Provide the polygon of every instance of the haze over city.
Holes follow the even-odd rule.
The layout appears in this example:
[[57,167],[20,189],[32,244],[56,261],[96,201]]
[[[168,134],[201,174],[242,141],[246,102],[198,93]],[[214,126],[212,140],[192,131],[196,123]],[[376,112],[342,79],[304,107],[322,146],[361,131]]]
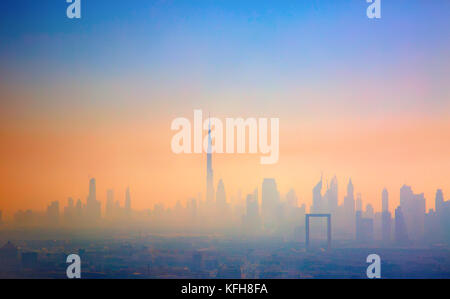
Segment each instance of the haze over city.
[[[20,209],[44,210],[50,201],[65,201],[67,197],[85,198],[88,178],[97,177],[98,199],[105,203],[108,188],[122,195],[128,185],[133,191],[133,206],[139,210],[150,209],[157,203],[173,208],[178,200],[183,203],[204,189],[204,155],[174,155],[170,149],[170,122],[177,117],[192,118],[192,109],[201,109],[215,117],[280,117],[280,157],[277,165],[261,166],[256,155],[215,155],[216,177],[224,180],[228,194],[249,193],[267,177],[276,178],[279,190],[283,195],[293,188],[302,203],[309,207],[312,202],[311,190],[323,172],[326,180],[336,175],[340,183],[339,198],[344,198],[345,185],[352,177],[356,191],[379,212],[381,189],[388,188],[393,208],[399,204],[399,188],[405,183],[426,196],[427,210],[434,207],[433,199],[438,188],[449,194],[448,183],[450,132],[448,87],[449,69],[448,1],[436,1],[432,6],[418,1],[385,3],[383,22],[367,22],[364,1],[326,1],[278,2],[260,1],[257,5],[251,1],[176,2],[142,1],[133,6],[121,1],[97,1],[85,5],[86,12],[77,24],[58,12],[65,9],[65,3],[22,1],[23,5],[1,4],[0,95],[1,150],[0,205],[6,219],[12,219],[14,212]],[[419,18],[428,22],[415,22]]]
[[448,0],[419,1],[313,0],[298,1],[282,0],[73,0],[2,0],[0,10],[0,278],[142,278],[146,279],[395,278],[450,278],[450,24]]
[[[3,228],[10,229],[44,228],[56,230],[67,229],[71,231],[77,231],[108,228],[128,229],[131,234],[135,229],[156,233],[201,234],[234,237],[272,237],[299,242],[305,239],[305,246],[309,247],[310,229],[324,232],[324,227],[317,223],[310,226],[310,217],[327,217],[326,231],[329,250],[332,239],[356,241],[357,243],[369,245],[381,242],[385,246],[420,246],[450,242],[450,200],[445,200],[442,188],[435,191],[434,208],[426,209],[426,200],[423,193],[416,193],[411,186],[403,185],[400,190],[400,204],[391,208],[389,191],[385,188],[381,192],[381,212],[376,210],[372,203],[365,203],[361,193],[356,193],[352,179],[349,179],[343,200],[339,199],[339,185],[336,175],[325,182],[322,174],[319,182],[312,188],[312,204],[308,208],[305,203],[301,203],[294,189],[289,190],[286,194],[281,194],[275,178],[265,178],[260,186],[256,185],[254,191],[243,195],[241,191],[234,195],[227,194],[224,181],[215,177],[213,158],[213,142],[211,126],[208,126],[208,131],[206,147],[205,189],[189,199],[184,204],[179,200],[174,207],[168,207],[163,203],[156,204],[153,208],[141,211],[132,209],[132,198],[130,188],[126,189],[123,203],[117,198],[114,189],[107,189],[107,201],[103,206],[97,197],[97,182],[94,177],[89,180],[89,190],[85,200],[69,198],[64,206],[58,201],[52,201],[47,207],[45,213],[28,209],[16,211],[12,221],[6,222]],[[0,211],[0,223],[3,223],[2,215]]]

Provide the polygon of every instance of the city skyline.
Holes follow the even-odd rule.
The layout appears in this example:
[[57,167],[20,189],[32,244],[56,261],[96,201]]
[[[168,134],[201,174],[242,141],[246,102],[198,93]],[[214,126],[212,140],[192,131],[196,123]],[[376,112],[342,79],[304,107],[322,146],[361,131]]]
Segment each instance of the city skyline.
[[[107,200],[103,210],[101,201],[97,200],[97,182],[94,177],[89,180],[88,194],[84,203],[79,199],[75,202],[71,196],[67,200],[67,205],[60,210],[60,201],[51,202],[44,213],[29,210],[20,210],[15,213],[12,221],[4,221],[0,212],[0,224],[8,229],[17,227],[23,229],[37,227],[46,227],[52,229],[62,228],[74,231],[86,229],[98,229],[109,227],[141,228],[154,233],[162,233],[170,231],[181,233],[228,235],[234,237],[259,237],[263,236],[278,237],[299,242],[304,228],[305,248],[309,248],[311,231],[317,233],[323,230],[318,222],[310,224],[309,217],[327,218],[327,249],[331,250],[332,239],[355,241],[356,244],[369,245],[380,242],[385,246],[399,245],[404,246],[432,244],[436,242],[447,242],[450,237],[448,233],[450,214],[450,200],[446,201],[442,189],[437,190],[435,196],[435,208],[427,210],[424,193],[415,193],[411,186],[403,185],[400,190],[400,205],[391,207],[389,193],[385,187],[381,193],[381,208],[378,212],[371,203],[364,203],[361,192],[355,193],[355,187],[351,178],[347,182],[346,194],[342,201],[339,200],[339,185],[336,175],[324,184],[323,172],[319,181],[312,189],[312,202],[310,207],[300,201],[294,189],[285,194],[280,193],[276,178],[264,178],[262,184],[246,195],[239,192],[236,196],[228,195],[223,180],[219,177],[216,189],[214,183],[214,176],[211,123],[208,127],[204,192],[192,197],[184,204],[178,201],[174,207],[168,207],[163,203],[156,204],[153,208],[142,212],[132,210],[132,204],[130,187],[126,188],[123,204],[115,196],[114,189],[107,189]],[[306,223],[302,226],[304,219]]]
[[255,295],[259,286],[267,284],[268,295],[278,296],[278,289],[298,294],[300,279],[450,279],[450,1],[324,0],[2,0],[0,10],[0,279],[144,279],[144,289],[165,289],[167,294],[208,294],[212,296],[228,294]]
[[[148,228],[165,231],[169,226],[176,230],[188,226],[199,233],[207,231],[223,232],[231,229],[242,228],[244,233],[250,235],[285,235],[298,240],[298,235],[302,220],[309,215],[329,215],[328,222],[333,223],[334,233],[341,238],[354,240],[363,243],[370,243],[376,240],[386,244],[391,244],[393,238],[399,244],[409,244],[413,241],[422,242],[426,239],[433,240],[446,238],[447,217],[450,210],[450,200],[446,201],[442,189],[437,189],[434,200],[434,207],[427,208],[424,193],[417,193],[405,183],[400,189],[399,205],[392,204],[387,187],[382,189],[378,203],[374,205],[373,201],[364,201],[362,195],[349,177],[345,197],[339,198],[339,182],[336,175],[326,180],[322,172],[319,181],[313,188],[310,205],[298,198],[294,188],[283,194],[278,188],[276,178],[264,178],[261,185],[257,185],[253,191],[245,195],[240,188],[236,195],[227,194],[224,181],[220,177],[214,180],[211,123],[207,129],[207,144],[204,189],[183,201],[178,200],[174,206],[168,206],[162,200],[150,208],[141,211],[140,217],[136,218],[138,210],[132,211],[130,186],[126,187],[124,199],[117,199],[113,187],[106,190],[106,201],[98,200],[96,178],[89,179],[89,188],[85,203],[79,198],[75,201],[72,197],[68,197],[66,206],[60,205],[60,199],[49,203],[44,213],[25,208],[16,211],[12,218],[4,217],[0,209],[0,222],[8,227],[23,227],[46,226],[50,228],[64,227],[75,230],[88,227],[99,228],[105,225],[130,225],[139,222],[157,226]],[[329,238],[333,234],[330,229]],[[197,223],[201,217],[201,224]]]
[[[178,2],[142,1],[132,6],[116,1],[99,0],[88,5],[82,19],[76,21],[67,19],[65,2],[23,0],[26,6],[9,1],[1,3],[0,34],[2,46],[0,52],[0,133],[5,146],[1,148],[0,205],[7,219],[19,208],[43,209],[50,202],[67,198],[85,198],[85,180],[95,176],[98,180],[98,199],[105,203],[107,189],[113,188],[121,195],[129,184],[133,189],[135,209],[147,209],[162,201],[170,207],[204,189],[204,171],[205,155],[175,155],[170,151],[171,121],[178,117],[189,117],[194,109],[200,109],[217,117],[276,117],[280,119],[280,156],[277,165],[260,166],[255,155],[215,155],[215,178],[223,178],[229,194],[250,193],[266,178],[276,178],[279,190],[286,194],[292,187],[308,207],[312,202],[310,192],[323,171],[330,180],[335,173],[341,185],[353,177],[357,192],[377,209],[381,190],[387,188],[395,205],[399,203],[401,186],[406,183],[424,194],[430,209],[437,188],[450,195],[448,180],[450,136],[448,70],[450,40],[446,31],[450,24],[446,12],[450,9],[448,1],[439,0],[430,5],[416,1],[383,3],[383,21],[374,23],[365,16],[367,2],[357,0],[340,3],[333,1],[303,1],[294,3],[261,1],[256,4],[251,1]],[[338,190],[340,201],[345,195],[345,187]],[[428,22],[415,22],[419,16]]]
[[[331,179],[331,184],[328,186],[328,179],[326,185],[323,181],[323,174],[316,186],[311,189],[311,200],[304,201],[301,197],[296,194],[298,197],[298,206],[304,205],[308,208],[309,212],[313,212],[315,209],[320,211],[320,208],[315,208],[315,194],[319,193],[321,198],[327,198],[328,193],[334,185],[336,189],[335,203],[336,207],[345,203],[346,194],[343,194],[342,199],[337,192],[339,183],[335,174]],[[207,202],[207,200],[216,202],[215,195],[206,196],[206,195],[211,187],[206,187],[206,193],[199,192],[178,200],[172,205],[166,205],[164,201],[161,200],[148,207],[135,209],[138,210],[151,210],[156,206],[162,206],[169,209],[174,208],[177,204],[182,203],[185,207],[193,197]],[[392,203],[400,203],[400,198],[392,200],[392,198],[389,194],[389,208],[385,211],[384,204],[384,193],[386,192],[390,194],[387,188],[383,188],[380,192],[379,201],[374,206],[373,201],[362,201],[364,209],[368,204],[377,212],[382,212],[387,211],[392,213],[395,212],[396,207],[394,207]],[[108,204],[112,199],[116,198],[116,188],[106,188],[105,193],[104,200],[97,200],[101,205],[101,215],[103,216],[107,214]],[[445,194],[442,188],[437,188],[435,191],[435,196],[427,200],[423,192],[417,193],[424,197],[423,198],[424,202],[428,201],[429,202],[425,209],[426,212],[437,209],[435,201],[438,192],[444,201],[450,200],[445,198],[443,194]],[[130,187],[126,186],[124,189],[124,195],[112,202],[115,204],[121,204],[125,206],[130,206]],[[45,205],[36,211],[44,211],[48,204],[55,203],[55,202],[62,203],[72,200],[82,201],[82,197],[74,197],[69,195],[65,198],[46,202]],[[245,193],[240,188],[235,194],[225,197],[227,203],[231,204],[238,203],[233,200],[238,193],[242,195]],[[263,180],[253,192],[258,192],[262,190],[261,184],[268,180],[273,180],[277,186],[276,178],[264,178]],[[291,188],[285,193],[280,192],[280,198],[287,201],[287,198],[293,190],[295,193],[295,188]],[[220,177],[212,188],[212,193],[215,194],[216,187],[224,184],[222,179]],[[358,200],[361,200],[362,193],[354,191],[354,194],[359,196],[359,198],[354,200],[356,205],[354,210],[357,210]],[[204,186],[209,186],[209,172],[212,176],[212,168],[207,167],[207,182]],[[413,186],[404,184],[397,189],[400,191],[406,187],[415,191]],[[91,200],[91,192],[88,192],[85,200],[87,205]],[[20,210],[30,210],[30,207],[22,207],[12,212],[16,212]],[[246,202],[245,196],[241,196],[241,204]],[[96,182],[96,178],[90,178],[89,182]],[[352,178],[350,178],[348,183],[349,183],[353,186]],[[0,209],[4,216],[5,214],[3,209]],[[340,193],[349,192],[347,191],[341,191]],[[261,199],[259,199],[259,204],[261,204]],[[347,184],[345,188],[349,188]],[[317,189],[319,185],[321,189]]]
[[298,242],[302,227],[302,221],[306,219],[305,246],[309,247],[310,229],[321,231],[318,222],[310,226],[309,217],[327,217],[328,250],[331,250],[331,238],[353,240],[361,244],[371,244],[376,241],[386,246],[392,244],[407,245],[449,240],[448,230],[450,215],[450,200],[446,201],[442,189],[437,189],[434,201],[436,206],[427,210],[424,194],[415,193],[411,186],[403,185],[400,190],[400,204],[391,208],[389,192],[385,187],[381,193],[381,208],[378,212],[371,203],[364,203],[361,194],[356,192],[351,178],[348,182],[345,196],[341,202],[338,195],[339,185],[336,175],[325,185],[322,173],[320,180],[312,189],[312,203],[309,208],[299,200],[293,188],[286,195],[281,194],[275,178],[265,178],[261,184],[245,197],[245,205],[240,190],[237,195],[228,197],[223,179],[219,179],[215,190],[211,130],[210,124],[208,130],[205,186],[204,197],[200,191],[197,197],[192,197],[183,205],[179,200],[174,207],[168,207],[161,203],[139,215],[132,208],[130,187],[126,188],[124,201],[122,207],[120,200],[115,200],[114,189],[107,189],[107,201],[103,210],[101,201],[97,200],[96,178],[89,179],[89,191],[84,204],[79,198],[76,202],[70,196],[67,201],[60,214],[59,201],[52,201],[44,214],[30,210],[20,210],[15,213],[13,221],[3,221],[0,210],[0,224],[6,224],[8,229],[12,227],[27,228],[36,227],[63,228],[77,230],[85,228],[101,228],[107,226],[139,225],[153,232],[163,232],[170,228],[185,234],[187,228],[192,233],[206,233],[257,236],[283,236]]
[[[171,121],[178,117],[189,117],[194,109],[200,109],[217,117],[276,117],[280,119],[280,156],[277,165],[260,167],[257,157],[249,155],[215,155],[216,176],[224,179],[229,193],[249,193],[266,177],[275,177],[283,194],[294,188],[301,199],[310,204],[310,190],[323,171],[328,178],[336,174],[341,183],[353,178],[358,192],[376,207],[383,187],[390,189],[394,204],[399,200],[399,187],[406,183],[425,193],[428,208],[437,188],[443,188],[444,194],[450,194],[448,183],[450,132],[448,70],[450,40],[446,31],[450,26],[446,12],[450,9],[448,1],[436,0],[432,6],[415,0],[404,4],[390,1],[383,4],[384,17],[380,23],[369,20],[365,14],[367,2],[357,0],[338,3],[329,0],[292,2],[248,1],[179,2],[143,1],[130,6],[121,1],[100,0],[82,7],[87,10],[80,20],[67,20],[65,2],[23,0],[24,6],[7,0],[0,5],[1,42],[0,57],[0,133],[5,146],[1,148],[0,205],[7,216],[19,208],[42,209],[49,202],[69,197],[84,198],[85,180],[94,176],[98,178],[99,199],[105,203],[107,189],[114,187],[121,195],[130,184],[136,197],[134,206],[139,209],[148,208],[162,201],[171,207],[204,188],[204,155],[177,156],[170,151]],[[428,22],[415,22],[419,16]],[[339,199],[345,195],[339,188]],[[174,180],[179,187],[172,188]]]

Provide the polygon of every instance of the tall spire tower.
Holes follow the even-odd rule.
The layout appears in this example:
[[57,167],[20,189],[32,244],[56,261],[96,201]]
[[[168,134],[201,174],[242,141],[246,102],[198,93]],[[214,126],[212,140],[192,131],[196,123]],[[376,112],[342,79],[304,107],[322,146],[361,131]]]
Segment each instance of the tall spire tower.
[[212,149],[211,128],[211,122],[209,118],[208,139],[207,160],[207,180],[206,201],[209,202],[213,202],[214,200],[214,186],[213,179],[212,158]]

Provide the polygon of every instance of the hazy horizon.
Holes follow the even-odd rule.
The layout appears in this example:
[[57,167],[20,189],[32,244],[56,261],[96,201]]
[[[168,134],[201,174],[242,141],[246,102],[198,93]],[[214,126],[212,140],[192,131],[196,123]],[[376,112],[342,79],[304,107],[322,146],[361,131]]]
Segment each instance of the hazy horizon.
[[98,178],[97,197],[104,205],[107,189],[114,189],[122,204],[127,185],[132,189],[133,210],[148,209],[159,203],[171,206],[205,192],[206,155],[174,155],[170,149],[171,121],[177,117],[193,118],[193,109],[201,109],[215,117],[278,117],[280,121],[280,159],[276,165],[259,165],[259,155],[213,155],[214,187],[222,178],[229,198],[241,189],[244,198],[267,177],[275,178],[282,195],[294,188],[301,203],[312,204],[312,190],[322,174],[330,180],[336,173],[339,184],[339,203],[343,200],[348,179],[352,178],[356,193],[361,193],[364,204],[371,203],[377,212],[381,207],[381,190],[389,189],[391,212],[399,203],[399,189],[404,184],[410,185],[416,193],[425,193],[426,209],[434,208],[435,191],[442,188],[445,199],[449,199],[450,139],[450,71],[449,1],[438,0],[431,5],[420,1],[384,1],[382,22],[368,20],[365,14],[367,1],[276,1],[141,1],[129,5],[124,1],[97,1],[83,3],[83,17],[76,21],[66,18],[66,2],[19,0],[0,3],[0,130],[1,140],[0,208],[8,219],[18,209],[45,210],[49,203],[56,200],[64,204],[69,196],[84,201],[88,193],[87,182],[90,177]]

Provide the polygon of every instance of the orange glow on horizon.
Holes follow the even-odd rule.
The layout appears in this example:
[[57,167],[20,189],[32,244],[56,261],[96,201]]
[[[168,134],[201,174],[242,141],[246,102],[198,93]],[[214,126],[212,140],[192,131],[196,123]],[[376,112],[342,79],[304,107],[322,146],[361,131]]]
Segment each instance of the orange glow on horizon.
[[[3,126],[1,133],[4,146],[0,150],[2,160],[0,206],[10,217],[15,210],[24,209],[44,210],[49,202],[57,200],[65,207],[67,197],[79,198],[84,202],[88,192],[88,178],[93,177],[97,178],[98,199],[105,203],[107,189],[114,188],[117,199],[123,204],[126,186],[131,187],[133,209],[148,209],[158,202],[171,207],[179,200],[183,202],[205,191],[206,155],[176,155],[171,152],[170,141],[174,133],[170,129],[171,119],[159,119],[145,122],[139,121],[104,123],[70,127],[68,123],[36,126]],[[329,121],[311,122],[285,118],[280,119],[280,161],[275,165],[259,165],[259,155],[213,155],[215,186],[221,177],[224,181],[228,200],[241,189],[243,198],[256,187],[260,188],[263,178],[274,177],[277,181],[279,190],[283,196],[291,188],[295,189],[301,204],[311,205],[312,189],[319,179],[321,171],[329,180],[336,173],[339,184],[339,201],[342,202],[348,179],[353,178],[356,193],[361,192],[364,205],[370,203],[380,211],[382,188],[387,187],[390,194],[390,210],[398,205],[400,185],[410,184],[417,193],[424,192],[427,200],[427,209],[434,208],[434,194],[437,188],[442,188],[445,196],[449,193],[446,170],[450,169],[450,121],[426,119]]]

